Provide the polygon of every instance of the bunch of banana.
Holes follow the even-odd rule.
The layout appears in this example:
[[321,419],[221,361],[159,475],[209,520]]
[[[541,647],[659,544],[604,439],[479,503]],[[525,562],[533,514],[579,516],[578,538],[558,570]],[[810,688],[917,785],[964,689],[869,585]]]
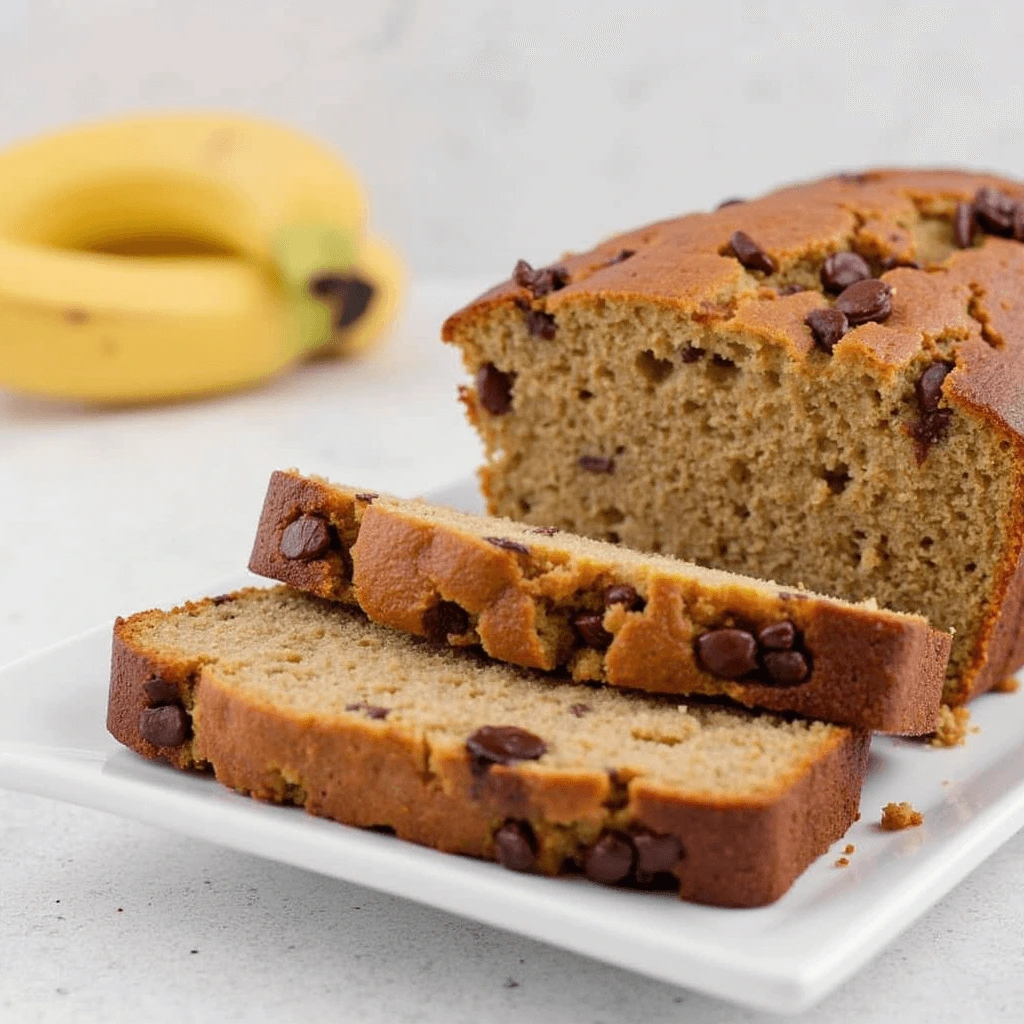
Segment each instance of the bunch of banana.
[[294,130],[252,118],[218,114],[143,116],[77,128],[15,146],[0,155],[0,385],[35,395],[120,403],[195,396],[255,384],[305,355],[354,351],[380,335],[396,312],[403,276],[400,261],[384,243],[365,234],[366,205],[356,176],[333,152]]

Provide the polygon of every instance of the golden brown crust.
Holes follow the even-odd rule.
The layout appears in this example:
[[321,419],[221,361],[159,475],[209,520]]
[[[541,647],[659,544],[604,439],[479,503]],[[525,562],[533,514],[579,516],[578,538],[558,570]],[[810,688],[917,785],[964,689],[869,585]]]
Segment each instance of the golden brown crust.
[[[676,870],[682,899],[728,907],[758,907],[780,898],[802,871],[848,829],[856,815],[870,739],[867,733],[842,728],[774,794],[729,801],[680,795],[637,777],[615,793],[607,772],[542,770],[535,765],[495,765],[481,776],[462,745],[426,747],[408,727],[350,717],[318,717],[277,706],[232,685],[230,674],[218,672],[216,662],[154,651],[139,639],[140,627],[150,617],[174,613],[146,612],[115,624],[108,727],[115,739],[148,758],[165,760],[178,768],[211,767],[220,783],[260,799],[302,805],[311,813],[352,825],[391,828],[399,837],[449,852],[496,859],[495,826],[510,818],[530,820],[537,836],[537,870],[559,874],[580,851],[570,836],[599,836],[603,828],[644,829],[680,838],[684,855]],[[154,676],[179,681],[190,713],[193,736],[179,751],[157,748],[140,737],[137,721],[148,705],[145,686]],[[205,601],[185,607],[199,610]]]
[[[443,339],[460,344],[474,363],[473,334],[496,311],[524,303],[557,317],[574,308],[614,299],[671,309],[685,322],[718,322],[724,332],[742,331],[784,348],[794,360],[808,362],[815,348],[804,319],[809,309],[825,305],[816,271],[827,254],[852,249],[872,261],[874,272],[894,288],[893,311],[884,323],[867,323],[849,331],[836,348],[834,358],[856,371],[865,361],[883,375],[931,357],[956,362],[942,390],[946,405],[992,431],[1011,454],[1015,471],[1011,507],[1006,510],[1005,546],[991,580],[987,602],[967,666],[948,685],[943,699],[960,704],[987,690],[1024,663],[1024,269],[1024,244],[986,232],[961,251],[947,237],[957,203],[970,203],[980,188],[995,188],[1016,202],[1024,199],[1023,183],[987,174],[950,170],[880,169],[795,185],[748,202],[660,222],[610,239],[590,251],[562,258],[571,283],[539,299],[512,280],[497,286],[445,321]],[[749,234],[777,265],[772,274],[746,270],[730,252],[730,237],[737,229]],[[484,467],[481,481],[494,509],[493,468]],[[463,396],[471,413],[479,418],[476,395]],[[786,296],[786,284],[800,284],[812,290]],[[614,259],[625,250],[633,253],[627,260]]]
[[[930,629],[924,620],[798,594],[774,593],[738,576],[724,576],[711,584],[674,572],[650,564],[626,579],[610,545],[604,559],[559,553],[559,538],[516,534],[529,553],[505,550],[470,532],[425,518],[419,506],[383,497],[371,503],[358,501],[353,490],[279,471],[270,482],[249,568],[312,594],[358,604],[375,622],[424,636],[424,613],[440,601],[455,603],[472,617],[473,633],[450,638],[455,644],[479,643],[490,656],[510,663],[549,670],[573,660],[572,609],[590,606],[610,584],[630,583],[647,602],[641,611],[607,613],[603,624],[614,636],[604,654],[576,664],[576,677],[659,693],[725,695],[741,703],[890,733],[923,734],[935,729],[950,637]],[[785,620],[795,623],[814,666],[809,680],[793,687],[718,679],[703,669],[693,654],[696,635],[714,625],[749,624],[758,626]],[[284,557],[279,550],[283,529],[303,513],[329,518],[352,543],[344,558],[331,551],[320,561],[305,562]]]

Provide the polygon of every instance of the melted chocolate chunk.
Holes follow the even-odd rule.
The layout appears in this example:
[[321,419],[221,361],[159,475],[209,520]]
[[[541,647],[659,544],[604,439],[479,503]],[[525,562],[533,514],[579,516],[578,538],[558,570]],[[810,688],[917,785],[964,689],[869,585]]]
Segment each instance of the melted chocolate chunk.
[[1013,233],[1014,212],[1017,205],[1013,199],[994,187],[984,187],[979,189],[975,195],[973,203],[974,212],[978,222],[983,228],[991,233],[1008,237]]
[[610,457],[591,455],[583,455],[578,458],[577,463],[580,468],[588,472],[598,474],[610,474],[614,472],[614,460]]
[[746,269],[760,271],[766,274],[772,274],[776,268],[776,264],[773,258],[764,250],[748,235],[742,231],[735,231],[730,238],[730,247],[733,254]]
[[551,340],[557,335],[557,326],[553,315],[544,311],[530,309],[526,315],[526,326],[530,335],[547,340]]
[[543,526],[539,527],[531,528],[530,532],[540,535],[549,536],[547,537],[553,536],[559,532],[558,527],[548,526]]
[[576,633],[586,646],[598,650],[605,650],[612,642],[613,636],[603,627],[603,615],[596,613],[581,612],[575,615],[572,620],[572,624]]
[[731,197],[733,198],[728,198],[720,202],[714,209],[719,210],[730,206],[743,204],[747,200],[737,197]]
[[507,765],[522,760],[537,760],[547,751],[547,745],[541,738],[526,730],[515,726],[485,726],[476,730],[466,741],[466,748],[478,767],[484,769],[493,764]]
[[808,290],[806,286],[798,283],[793,282],[782,286],[777,289],[777,294],[780,296],[787,296],[804,292]]
[[592,710],[592,705],[585,703],[579,702],[571,705],[568,711],[579,719]]
[[825,290],[833,294],[839,294],[851,285],[872,278],[870,267],[864,259],[856,253],[848,251],[841,251],[833,254],[826,258],[821,268],[820,279]]
[[636,853],[631,839],[622,833],[616,832],[605,832],[587,852],[584,861],[584,870],[587,876],[593,880],[606,884],[615,884],[624,880],[630,875],[635,861]]
[[628,610],[635,608],[640,601],[638,593],[634,587],[628,584],[615,584],[606,588],[603,597],[605,607],[609,608],[615,604],[624,604]]
[[680,355],[681,361],[685,364],[692,364],[702,359],[706,351],[690,344],[687,345],[680,349]]
[[478,371],[476,377],[476,386],[481,405],[492,415],[503,415],[509,412],[512,406],[512,387],[515,374],[502,372],[492,363],[485,363]]
[[916,396],[919,409],[924,414],[932,413],[938,410],[942,395],[942,383],[953,368],[953,365],[942,362],[935,362],[925,369],[916,383],[915,388]]
[[847,334],[849,324],[846,316],[841,310],[834,308],[820,308],[811,311],[806,317],[804,322],[810,329],[816,345],[831,355],[835,345]]
[[181,703],[180,693],[177,686],[159,677],[154,677],[143,683],[143,688],[149,707],[156,707]]
[[568,270],[564,267],[559,265],[535,269],[525,260],[519,260],[514,268],[512,279],[518,285],[531,291],[534,298],[539,298],[565,287],[569,283],[570,277]]
[[970,247],[974,240],[976,224],[972,204],[962,203],[957,204],[953,222],[953,230],[954,244],[959,248],[964,249]]
[[507,869],[520,872],[528,872],[533,870],[536,860],[536,843],[533,831],[528,822],[510,819],[502,824],[494,834],[494,838],[498,862]]
[[620,250],[617,254],[610,259],[606,265],[613,265],[629,259],[635,254],[635,250],[625,248]]
[[357,500],[368,504],[372,504],[372,502],[380,496],[374,492],[365,492],[363,493],[358,493],[354,496]]
[[282,533],[279,548],[280,552],[286,559],[308,561],[320,558],[329,550],[331,538],[328,522],[320,516],[312,514],[303,514],[286,526]]
[[723,628],[706,632],[697,638],[696,649],[698,660],[707,671],[720,678],[737,679],[757,669],[757,642],[754,636],[748,631],[732,628]]
[[657,874],[671,871],[682,857],[682,845],[675,835],[661,835],[645,831],[636,833],[631,837],[636,853],[636,873],[640,882]]
[[158,707],[145,709],[141,712],[138,725],[140,737],[157,747],[170,748],[181,746],[188,738],[190,733],[190,720],[184,708],[177,704],[171,704]]
[[757,634],[757,641],[761,647],[770,650],[790,650],[796,643],[796,628],[791,621],[785,620],[762,627]]
[[892,311],[892,288],[881,280],[870,279],[858,282],[847,287],[836,299],[835,308],[844,313],[851,326],[855,326],[872,321],[881,322],[888,318]]
[[804,654],[798,651],[786,650],[784,651],[770,651],[764,654],[763,659],[765,668],[773,683],[786,686],[799,684],[805,681],[810,673],[810,667]]
[[909,425],[906,430],[915,442],[915,454],[918,465],[923,464],[931,447],[944,439],[947,434],[952,422],[953,412],[949,409],[939,409],[933,412],[922,415],[920,419]]
[[422,627],[426,636],[436,642],[445,642],[449,635],[462,635],[468,630],[470,621],[467,613],[461,606],[454,602],[442,600],[425,611],[422,618]]
[[525,555],[529,554],[529,550],[525,545],[507,538],[493,537],[485,537],[484,540],[496,547],[512,552]]
[[390,709],[369,704],[365,702],[357,702],[345,706],[345,710],[351,712],[364,712],[369,718],[377,720],[383,720],[389,715]]

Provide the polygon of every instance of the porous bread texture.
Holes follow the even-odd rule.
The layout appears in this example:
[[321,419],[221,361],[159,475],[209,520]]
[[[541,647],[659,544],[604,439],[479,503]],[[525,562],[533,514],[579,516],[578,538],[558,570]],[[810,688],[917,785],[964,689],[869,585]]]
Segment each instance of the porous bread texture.
[[[448,319],[443,337],[459,346],[472,374],[490,364],[511,378],[510,408],[505,415],[487,411],[474,387],[463,389],[470,419],[479,429],[488,456],[481,480],[492,512],[529,522],[549,524],[718,567],[924,614],[936,628],[956,630],[943,699],[954,705],[995,684],[1024,661],[1021,631],[1024,437],[1024,244],[979,232],[973,247],[958,251],[951,240],[954,209],[984,186],[998,187],[1016,199],[1024,195],[1020,184],[966,173],[878,171],[793,187],[751,202],[668,221],[610,240],[589,253],[563,258],[570,284],[539,298],[509,281]],[[857,251],[893,290],[891,317],[851,329],[830,354],[816,346],[804,318],[831,303],[818,276],[827,255]],[[935,361],[956,365],[943,383],[941,408],[953,412],[947,435],[929,447],[910,435],[921,414],[914,385]],[[748,233],[776,262],[774,273],[746,270],[731,253],[728,240],[736,229]],[[553,338],[529,333],[524,305],[553,317]],[[610,459],[610,472],[588,472],[580,457]]]
[[[359,605],[375,622],[460,646],[480,645],[492,658],[549,671],[566,666],[574,678],[655,692],[727,695],[738,702],[886,732],[916,734],[934,731],[950,639],[929,629],[924,619],[877,609],[872,601],[860,606],[591,539],[345,487],[289,471],[271,477],[250,561],[250,569],[316,595]],[[795,629],[795,647],[808,669],[806,677],[784,685],[770,676],[765,662],[736,680],[715,675],[696,653],[702,635],[721,628],[740,628],[757,635],[762,628],[785,622]],[[285,535],[299,522],[330,525],[331,542],[312,557],[287,557]],[[609,602],[608,594],[625,586],[629,597]]]
[[[846,830],[856,811],[867,751],[867,735],[846,728],[570,684],[552,685],[549,677],[496,663],[370,624],[361,613],[283,588],[247,591],[171,611],[143,613],[116,623],[108,726],[115,737],[146,756],[163,758],[180,767],[212,767],[220,782],[260,798],[298,803],[312,812],[357,825],[390,827],[401,837],[453,852],[494,857],[494,832],[509,818],[528,822],[537,840],[537,869],[554,874],[579,860],[603,832],[641,826],[680,837],[685,852],[677,872],[684,897],[729,905],[754,905],[778,897],[808,863]],[[139,733],[138,718],[147,705],[146,682],[155,678],[174,685],[191,717],[191,738],[175,750],[155,747]],[[480,726],[519,726],[541,737],[548,747],[539,759],[479,769],[465,743]]]

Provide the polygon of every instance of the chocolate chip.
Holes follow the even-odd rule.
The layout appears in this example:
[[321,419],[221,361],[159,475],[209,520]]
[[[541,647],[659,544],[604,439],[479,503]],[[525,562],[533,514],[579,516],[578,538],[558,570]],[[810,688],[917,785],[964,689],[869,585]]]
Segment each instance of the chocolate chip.
[[444,642],[449,635],[462,635],[469,629],[469,616],[461,606],[454,602],[442,600],[423,612],[422,627],[426,636],[436,642]]
[[512,279],[518,285],[531,291],[535,299],[539,298],[565,287],[570,279],[568,270],[562,266],[556,266],[534,269],[526,260],[519,260],[514,268]]
[[368,504],[372,504],[372,502],[380,496],[376,493],[372,492],[367,492],[363,493],[358,493],[354,496],[357,500]]
[[604,592],[603,598],[606,609],[615,604],[624,604],[628,610],[634,608],[639,600],[639,595],[634,587],[628,584],[615,584],[608,587]]
[[868,173],[864,172],[843,172],[837,175],[840,181],[847,184],[864,185],[870,181],[872,176]]
[[572,620],[573,627],[577,635],[587,646],[596,650],[604,650],[612,643],[613,636],[603,627],[603,614],[582,612],[575,615]]
[[587,876],[593,880],[606,884],[615,884],[627,878],[632,870],[636,855],[632,842],[629,837],[617,832],[605,832],[587,852],[584,861],[584,870]]
[[680,357],[682,362],[686,364],[691,364],[700,360],[705,354],[705,350],[692,345],[688,344],[680,349]]
[[369,704],[365,702],[357,702],[345,706],[345,710],[351,712],[364,712],[369,718],[377,720],[383,720],[389,715],[390,709]]
[[496,547],[512,552],[525,555],[529,554],[529,549],[524,545],[510,539],[497,537],[485,537],[484,540]]
[[481,405],[493,415],[503,415],[509,412],[512,406],[512,387],[515,375],[501,371],[492,363],[485,363],[476,373],[476,386]]
[[996,188],[984,187],[978,190],[974,198],[973,205],[975,216],[982,227],[994,234],[1008,236],[1012,234],[1015,208],[1016,204],[1014,200]]
[[214,606],[220,606],[224,604],[233,602],[236,599],[236,595],[232,593],[228,593],[215,596],[209,599]]
[[763,659],[765,668],[774,683],[781,685],[794,685],[805,681],[809,675],[810,669],[805,655],[798,651],[786,650],[788,651],[771,651],[764,654]]
[[180,704],[181,699],[179,690],[177,686],[159,677],[154,677],[143,683],[143,688],[149,707],[155,707],[173,704]]
[[777,294],[780,296],[787,296],[804,292],[808,290],[806,286],[798,283],[790,283],[782,286],[777,289]]
[[847,334],[849,324],[846,316],[841,310],[834,308],[820,308],[811,311],[806,317],[804,322],[810,329],[816,345],[831,355],[835,345]]
[[526,325],[529,334],[547,340],[553,339],[557,332],[557,328],[554,316],[544,311],[531,309],[526,316]]
[[309,561],[322,557],[328,550],[331,539],[328,523],[321,516],[310,514],[303,514],[286,526],[281,536],[279,551],[287,559]]
[[923,414],[934,413],[939,407],[942,396],[942,383],[953,368],[953,365],[942,362],[934,362],[924,370],[915,385],[915,389],[918,407]]
[[610,259],[607,265],[613,265],[629,259],[635,254],[635,250],[623,248],[617,254]]
[[735,231],[730,238],[730,247],[733,254],[745,268],[771,274],[776,270],[776,263],[769,254],[765,251],[748,235],[742,231]]
[[536,859],[536,849],[534,833],[528,822],[508,819],[494,834],[498,862],[507,869],[522,872],[529,872],[534,868]]
[[974,239],[976,225],[973,208],[970,204],[961,202],[957,204],[953,224],[953,235],[955,245],[962,249],[970,247]]
[[143,709],[139,718],[139,732],[142,738],[157,747],[177,747],[182,745],[189,736],[189,718],[184,708],[176,703],[159,707]]
[[824,262],[820,272],[820,279],[825,290],[833,294],[839,294],[852,284],[872,277],[870,267],[864,259],[856,253],[848,251],[832,253]]
[[743,198],[733,197],[732,198],[728,198],[720,202],[715,209],[719,210],[730,206],[743,204],[747,201]]
[[569,709],[570,713],[574,715],[575,717],[580,718],[592,710],[592,706],[589,704],[580,702],[572,704]]
[[791,621],[785,620],[780,622],[770,624],[763,627],[757,632],[757,640],[761,647],[771,650],[790,650],[796,642],[796,630],[794,625]]
[[752,634],[744,630],[732,628],[723,628],[704,633],[696,639],[696,648],[699,661],[708,672],[720,678],[736,679],[757,669],[757,642]]
[[651,876],[664,872],[670,872],[682,857],[682,845],[677,837],[672,835],[661,835],[650,832],[638,832],[631,837],[636,853],[636,871],[638,876]]
[[836,300],[835,307],[845,314],[851,326],[856,326],[870,321],[881,322],[887,319],[892,311],[892,288],[882,280],[868,279],[852,284],[843,291]]
[[907,427],[907,432],[915,442],[915,454],[918,465],[923,464],[932,445],[938,443],[944,439],[952,422],[953,411],[949,409],[940,409],[920,416],[921,418]]
[[559,532],[558,527],[548,526],[544,526],[540,527],[531,528],[530,532],[533,533],[546,536],[553,536]]
[[610,474],[614,472],[614,460],[610,457],[587,455],[583,455],[578,458],[577,462],[579,467],[585,471],[597,474]]
[[515,726],[485,726],[476,730],[466,741],[466,748],[478,766],[484,768],[494,764],[506,765],[523,760],[537,760],[547,751],[547,745],[541,738],[526,730]]

